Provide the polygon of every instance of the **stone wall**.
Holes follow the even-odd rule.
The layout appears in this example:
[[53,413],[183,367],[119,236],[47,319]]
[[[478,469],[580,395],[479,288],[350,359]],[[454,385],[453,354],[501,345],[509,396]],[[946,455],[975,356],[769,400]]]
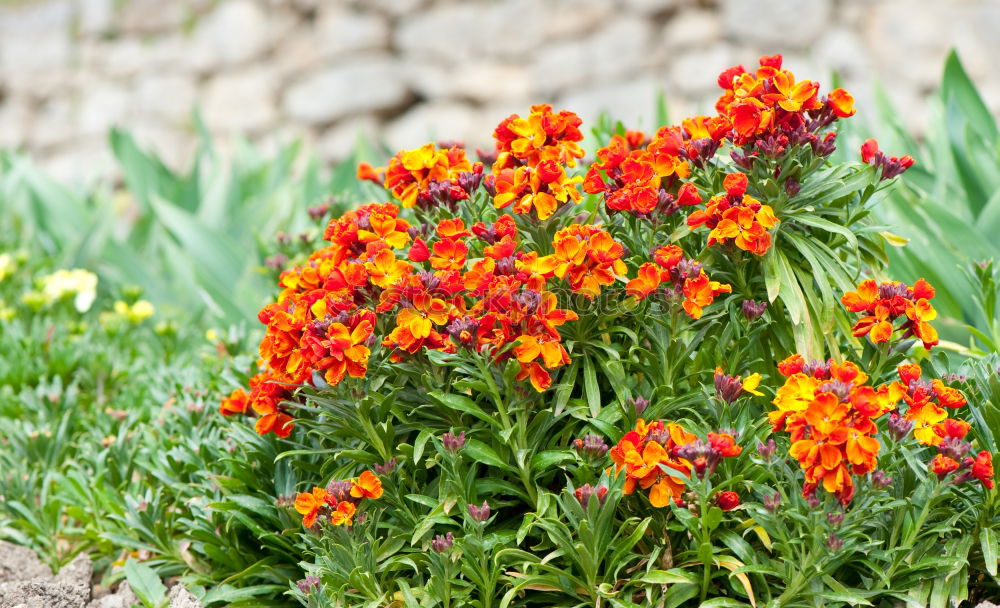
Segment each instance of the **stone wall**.
[[431,137],[483,143],[499,119],[541,101],[573,109],[589,120],[603,108],[632,125],[649,127],[657,91],[664,91],[673,117],[711,108],[717,72],[736,63],[753,64],[758,54],[784,53],[787,65],[799,76],[828,81],[831,69],[839,71],[864,108],[874,78],[882,81],[914,129],[923,121],[924,99],[937,81],[947,49],[956,44],[994,111],[1000,107],[1000,72],[991,65],[1000,50],[1000,2],[993,0],[501,0],[0,0],[0,145],[24,147],[60,176],[74,178],[107,172],[111,164],[105,134],[112,125],[126,126],[173,165],[182,164],[194,144],[192,108],[198,107],[207,126],[225,145],[240,133],[264,145],[303,136],[329,162],[342,158],[360,133],[384,138],[393,148],[417,146]]

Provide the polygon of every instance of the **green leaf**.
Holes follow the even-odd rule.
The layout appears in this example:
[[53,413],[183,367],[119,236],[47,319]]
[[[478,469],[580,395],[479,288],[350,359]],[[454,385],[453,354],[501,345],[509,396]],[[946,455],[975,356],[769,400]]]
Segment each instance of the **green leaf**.
[[961,112],[968,120],[973,129],[992,141],[996,140],[998,136],[997,125],[991,113],[980,96],[975,86],[967,74],[955,50],[952,50],[946,59],[941,91],[944,101],[954,100]]
[[680,569],[675,568],[670,570],[652,570],[646,573],[640,580],[640,582],[655,584],[668,584],[697,583],[697,577]]
[[991,528],[984,526],[980,532],[980,542],[986,569],[992,576],[997,577],[998,557],[997,549],[998,541],[996,534]]
[[133,558],[129,558],[125,563],[124,572],[129,585],[143,603],[146,608],[158,608],[166,598],[167,590],[154,570],[148,566],[139,562]]
[[492,425],[499,426],[499,423],[494,417],[489,415],[472,400],[468,397],[461,395],[437,392],[428,392],[428,397],[440,404],[451,409],[472,415],[479,419]]
[[546,472],[553,466],[574,459],[573,454],[567,450],[547,450],[534,455],[531,460],[531,468],[536,474]]
[[589,406],[591,417],[597,418],[601,410],[601,397],[597,381],[594,365],[589,356],[584,358],[584,368],[583,366],[585,395]]
[[516,468],[501,459],[494,450],[479,440],[473,439],[468,439],[463,449],[462,453],[488,466],[497,467],[512,472],[516,472]]
[[730,598],[719,597],[721,598],[715,598],[706,601],[700,604],[700,608],[744,608],[750,605],[749,604]]

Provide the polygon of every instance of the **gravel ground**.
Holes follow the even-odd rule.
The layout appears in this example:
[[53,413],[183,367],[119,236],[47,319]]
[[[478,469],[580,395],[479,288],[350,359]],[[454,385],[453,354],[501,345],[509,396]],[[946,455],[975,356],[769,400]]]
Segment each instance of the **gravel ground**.
[[[37,557],[30,549],[0,541],[0,608],[129,608],[140,603],[126,582],[121,584],[113,593],[108,590],[94,592],[92,585],[93,571],[89,557],[81,555],[55,575]],[[169,608],[201,608],[200,602],[179,584],[170,589]]]

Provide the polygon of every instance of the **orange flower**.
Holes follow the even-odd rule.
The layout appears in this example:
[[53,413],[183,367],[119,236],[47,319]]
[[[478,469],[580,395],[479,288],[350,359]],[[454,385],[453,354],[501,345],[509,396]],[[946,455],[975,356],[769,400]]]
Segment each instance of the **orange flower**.
[[432,268],[436,270],[451,271],[458,271],[462,269],[466,262],[466,257],[468,253],[468,247],[464,241],[450,238],[443,238],[435,243],[433,247],[433,254],[429,257],[429,261]]
[[640,267],[636,278],[629,281],[626,286],[626,293],[640,300],[646,299],[650,294],[656,290],[668,275],[655,264],[651,263],[644,263]]
[[738,248],[761,256],[770,248],[771,242],[770,230],[780,222],[775,216],[772,208],[745,193],[748,183],[747,175],[740,173],[728,174],[724,180],[725,195],[714,196],[706,203],[705,210],[696,211],[688,217],[687,224],[693,229],[704,225],[710,229],[707,246],[732,242]]
[[406,222],[387,213],[370,213],[368,217],[368,229],[358,229],[357,234],[358,241],[366,245],[373,242],[381,242],[394,249],[404,247],[410,238],[407,231],[410,225]]
[[[934,295],[934,289],[924,279],[919,279],[912,288],[899,282],[886,282],[879,284],[872,280],[866,280],[858,285],[857,291],[847,292],[840,300],[848,311],[863,314],[853,328],[853,334],[858,337],[867,336],[876,344],[888,342],[897,330],[902,332],[901,339],[914,336],[923,342],[924,347],[928,350],[938,343],[938,333],[928,322],[936,318],[936,312],[929,301]],[[894,326],[895,321],[901,318],[906,319],[898,328]]]
[[412,268],[407,262],[400,260],[388,249],[380,249],[369,262],[365,262],[364,267],[368,273],[371,283],[382,288],[389,288],[411,273]]
[[237,388],[231,393],[229,397],[223,399],[220,406],[220,412],[227,416],[231,415],[244,414],[248,405],[249,397],[245,391],[241,388]]
[[992,454],[987,451],[980,451],[972,465],[971,472],[975,478],[981,481],[984,486],[987,490],[993,489],[994,485],[993,477],[994,475],[994,470],[992,462]]
[[377,184],[381,185],[383,181],[383,176],[384,170],[376,170],[369,162],[362,162],[358,164],[356,175],[358,179],[364,181],[371,181]]
[[355,316],[352,327],[336,322],[330,324],[323,339],[317,341],[318,348],[322,348],[322,358],[315,363],[315,370],[325,371],[324,378],[329,385],[337,385],[343,380],[345,373],[355,378],[362,378],[366,373],[370,350],[366,344],[374,329],[371,315],[360,314]]
[[340,525],[351,526],[353,517],[356,512],[356,507],[352,502],[344,501],[340,501],[337,505],[335,510],[330,515],[330,520],[333,525],[340,526]]
[[352,497],[359,498],[367,498],[376,500],[381,497],[383,493],[382,484],[380,478],[370,471],[364,471],[357,480],[354,481],[350,493]]
[[326,505],[326,501],[328,494],[325,489],[318,487],[314,487],[311,493],[299,493],[295,501],[294,507],[297,512],[303,515],[303,525],[307,528],[312,528],[321,509]]
[[854,99],[852,95],[842,89],[838,88],[830,92],[827,99],[827,104],[832,110],[835,116],[839,118],[845,118],[853,116],[856,112],[854,105]]
[[627,269],[623,261],[624,249],[610,234],[593,225],[573,224],[557,232],[553,239],[554,254],[546,257],[545,262],[552,265],[554,276],[568,280],[572,290],[592,299],[600,293],[601,287],[613,284],[617,277],[625,275]]
[[577,204],[582,196],[576,186],[582,181],[583,177],[568,178],[562,166],[551,160],[546,160],[535,166],[522,166],[515,169],[506,169],[498,174],[495,182],[496,192],[494,199],[495,208],[502,209],[512,205],[512,211],[516,214],[528,214],[534,209],[539,220],[544,220],[552,216],[559,207],[571,200]]
[[960,466],[958,462],[942,454],[939,454],[935,456],[930,465],[930,470],[937,475],[939,479],[942,479],[949,474],[957,470]]
[[704,307],[710,305],[716,296],[725,293],[731,293],[731,286],[714,281],[710,281],[706,273],[702,272],[696,276],[685,280],[683,290],[685,299],[682,305],[687,314],[693,319],[700,319]]

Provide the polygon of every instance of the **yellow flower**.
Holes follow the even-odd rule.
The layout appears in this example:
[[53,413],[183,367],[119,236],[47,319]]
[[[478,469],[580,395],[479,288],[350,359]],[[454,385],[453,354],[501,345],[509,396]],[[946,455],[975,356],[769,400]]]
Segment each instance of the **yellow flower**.
[[131,305],[119,300],[114,304],[114,309],[117,314],[127,319],[131,324],[138,324],[152,316],[155,312],[155,307],[149,302],[145,300],[140,300]]
[[41,278],[42,291],[47,304],[69,295],[75,295],[74,304],[77,311],[81,313],[88,311],[96,297],[96,290],[98,279],[94,273],[80,269],[66,270],[62,269]]
[[6,277],[11,275],[16,270],[17,266],[13,256],[9,253],[0,254],[0,281],[4,280]]
[[745,391],[756,396],[763,396],[763,393],[756,390],[762,379],[760,373],[755,373],[742,380],[742,386]]

